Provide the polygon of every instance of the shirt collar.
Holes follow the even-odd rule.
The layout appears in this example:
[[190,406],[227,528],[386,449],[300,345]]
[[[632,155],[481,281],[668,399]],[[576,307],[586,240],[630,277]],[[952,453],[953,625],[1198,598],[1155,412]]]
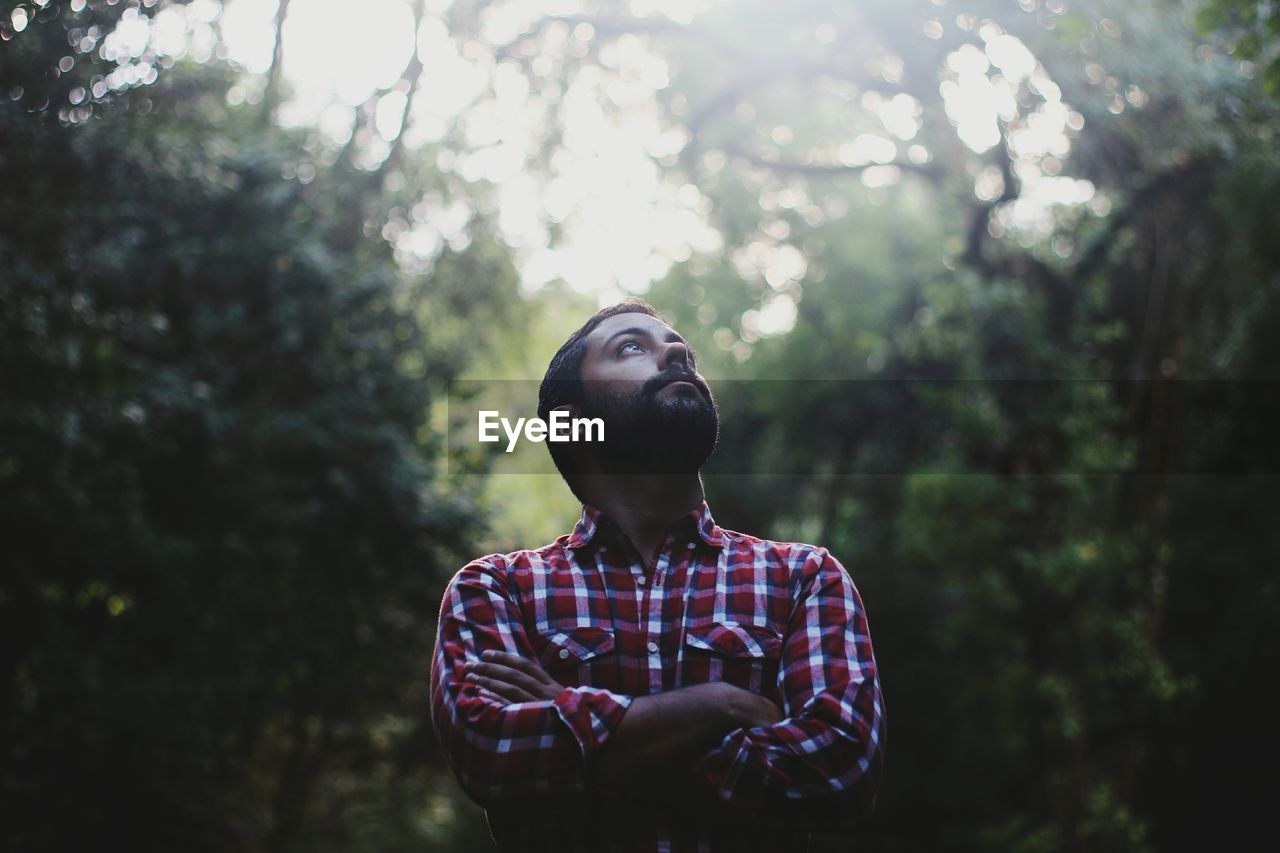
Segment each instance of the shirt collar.
[[[616,527],[616,523],[596,507],[584,503],[582,515],[576,525],[567,543],[567,548],[574,549],[586,547],[603,527]],[[716,525],[707,503],[704,499],[696,509],[692,510],[671,523],[668,528],[677,528],[685,524],[692,524],[703,541],[714,547],[721,548],[724,542],[722,529]]]

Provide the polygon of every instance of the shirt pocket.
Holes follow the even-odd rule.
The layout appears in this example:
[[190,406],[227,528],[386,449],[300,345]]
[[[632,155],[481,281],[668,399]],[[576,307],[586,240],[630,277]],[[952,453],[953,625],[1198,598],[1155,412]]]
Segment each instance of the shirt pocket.
[[681,683],[690,684],[706,681],[723,681],[774,699],[778,699],[777,678],[783,638],[774,630],[766,626],[727,621],[687,627],[685,639],[688,672]]
[[612,662],[612,654],[615,648],[615,639],[612,630],[596,626],[580,626],[577,627],[553,629],[533,636],[533,643],[541,666],[558,682],[565,686],[579,686],[588,685],[608,688],[606,684],[597,683],[597,678],[607,667],[601,666]]

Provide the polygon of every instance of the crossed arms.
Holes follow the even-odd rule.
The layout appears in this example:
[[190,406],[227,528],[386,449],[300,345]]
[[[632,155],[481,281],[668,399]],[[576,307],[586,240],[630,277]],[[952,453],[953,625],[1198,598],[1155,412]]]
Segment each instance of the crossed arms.
[[612,790],[657,778],[672,786],[690,783],[726,803],[768,815],[821,824],[821,815],[858,815],[872,804],[883,767],[883,702],[860,598],[842,565],[819,548],[802,568],[781,650],[778,675],[782,709],[765,698],[723,682],[711,682],[635,698],[592,686],[562,687],[538,665],[502,565],[478,560],[458,572],[445,595],[433,668],[432,719],[460,782],[471,797],[485,806],[533,794]]
[[[634,698],[620,723],[596,755],[591,779],[600,787],[610,789],[642,784],[659,767],[669,772],[673,766],[689,765],[719,742],[733,729],[763,727],[782,720],[781,708],[766,698],[724,682],[710,682]],[[554,701],[565,689],[533,661],[509,653],[487,650],[481,653],[481,661],[464,663],[465,680],[476,685],[485,696],[500,705],[523,702]]]

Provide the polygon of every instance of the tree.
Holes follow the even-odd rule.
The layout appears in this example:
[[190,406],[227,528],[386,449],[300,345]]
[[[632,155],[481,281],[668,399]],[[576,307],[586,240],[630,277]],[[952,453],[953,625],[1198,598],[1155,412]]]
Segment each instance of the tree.
[[[678,266],[650,294],[702,348],[710,372],[740,381],[720,384],[727,428],[713,503],[732,526],[821,541],[847,560],[869,603],[893,723],[888,790],[863,839],[950,849],[1066,849],[1166,847],[1224,830],[1200,808],[1167,809],[1156,791],[1206,791],[1223,768],[1260,770],[1264,759],[1202,752],[1172,732],[1242,716],[1245,671],[1265,668],[1269,644],[1246,644],[1223,621],[1245,589],[1267,590],[1240,610],[1252,627],[1276,608],[1265,573],[1278,553],[1255,511],[1266,504],[1267,463],[1254,479],[1231,479],[1230,506],[1249,534],[1187,520],[1224,497],[1213,479],[1186,476],[1215,466],[1200,422],[1219,404],[1242,424],[1266,412],[1221,384],[1273,375],[1248,353],[1273,331],[1277,268],[1270,238],[1274,216],[1260,204],[1274,184],[1274,108],[1224,37],[1203,38],[1192,25],[1196,4],[924,2],[713,6],[688,21],[634,16],[610,6],[532,26],[517,45],[559,25],[592,27],[596,54],[619,38],[641,39],[666,62],[665,118],[687,138],[680,156],[662,165],[699,190],[727,248]],[[1230,589],[1205,613],[1191,565],[1242,536],[1251,543],[1232,562]],[[1231,830],[1246,838],[1257,815],[1251,796],[1230,792]],[[1255,428],[1235,438],[1248,448],[1226,470],[1245,473],[1266,442]],[[1216,675],[1219,657],[1244,658],[1232,676]],[[1265,739],[1254,722],[1238,733],[1241,745]],[[989,92],[998,109],[964,101],[974,90]]]
[[477,219],[468,248],[444,252],[430,269],[406,276],[372,218],[395,212],[396,199],[301,131],[283,131],[261,120],[260,107],[226,102],[238,72],[219,64],[172,63],[151,52],[119,62],[96,50],[122,14],[148,14],[154,4],[30,3],[24,29],[6,28],[0,79],[9,97],[0,111],[0,334],[5,393],[0,408],[0,503],[8,532],[0,594],[6,715],[0,781],[10,817],[4,830],[7,846],[29,850],[98,846],[109,836],[140,849],[376,849],[447,837],[451,825],[430,815],[451,801],[427,725],[426,676],[440,587],[484,522],[473,494],[438,482],[436,437],[424,426],[431,399],[490,335],[462,335],[456,314],[508,311],[516,280],[508,258]]

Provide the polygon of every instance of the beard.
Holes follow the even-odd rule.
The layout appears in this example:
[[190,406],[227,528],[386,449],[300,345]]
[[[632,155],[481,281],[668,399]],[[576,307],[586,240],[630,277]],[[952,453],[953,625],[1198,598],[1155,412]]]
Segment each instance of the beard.
[[[639,388],[587,393],[581,405],[583,415],[591,418],[600,417],[604,422],[604,441],[592,445],[605,472],[619,474],[659,473],[664,474],[695,473],[709,459],[718,441],[718,412],[713,394],[703,381],[690,372],[682,370],[668,370],[650,379]],[[677,378],[689,382],[699,390],[697,395],[686,390],[666,398],[657,397],[664,385]]]

